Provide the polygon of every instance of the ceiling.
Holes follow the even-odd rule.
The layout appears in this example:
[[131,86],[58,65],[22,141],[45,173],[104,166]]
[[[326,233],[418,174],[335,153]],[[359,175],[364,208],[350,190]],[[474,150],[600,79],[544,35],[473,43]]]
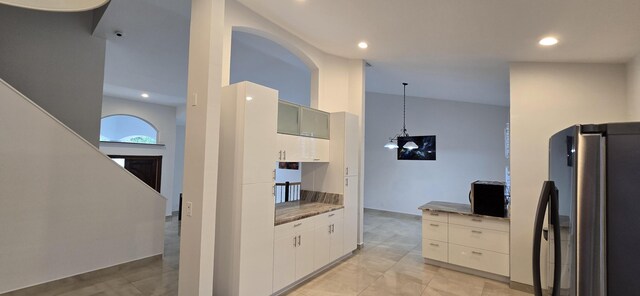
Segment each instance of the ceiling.
[[[623,63],[640,53],[640,0],[610,0],[606,1],[586,0],[485,0],[481,1],[449,0],[267,0],[237,0],[251,9],[292,32],[309,43],[328,53],[351,58],[364,58],[374,66],[367,69],[366,91],[395,94],[402,94],[402,82],[408,82],[407,94],[414,96],[508,106],[509,102],[509,61],[561,62],[594,62]],[[537,45],[538,40],[545,35],[554,35],[561,41],[557,46],[547,48]],[[362,40],[369,42],[369,48],[363,51],[356,46]]]
[[[175,106],[184,105],[187,91],[187,74],[190,16],[191,0],[112,0],[93,34],[105,38],[107,42],[105,65],[105,74],[104,95],[143,101]],[[149,93],[149,98],[141,98],[142,92]],[[124,35],[120,37],[116,36],[115,31],[121,31]]]

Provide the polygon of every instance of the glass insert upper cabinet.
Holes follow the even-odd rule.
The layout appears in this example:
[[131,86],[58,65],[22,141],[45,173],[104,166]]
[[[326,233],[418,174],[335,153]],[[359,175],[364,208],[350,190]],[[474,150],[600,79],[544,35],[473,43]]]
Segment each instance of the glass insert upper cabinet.
[[321,111],[308,108],[304,107],[300,107],[301,113],[300,135],[303,136],[326,139],[329,139],[329,114]]
[[301,106],[284,101],[279,101],[278,110],[278,133],[283,134],[293,135],[317,138],[326,139],[330,138],[329,126],[330,114],[322,111]]
[[299,106],[294,104],[289,103],[284,101],[279,101],[278,108],[278,119],[277,132],[283,134],[295,135],[299,135],[300,131],[299,129],[300,125],[299,116],[300,118]]

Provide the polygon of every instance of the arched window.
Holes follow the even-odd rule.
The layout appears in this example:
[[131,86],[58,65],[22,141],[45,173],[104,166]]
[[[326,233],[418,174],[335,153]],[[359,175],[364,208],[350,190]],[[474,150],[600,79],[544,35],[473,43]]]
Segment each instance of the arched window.
[[101,122],[100,141],[122,142],[129,143],[157,144],[157,140],[158,132],[156,128],[146,121],[137,117],[129,115],[113,115],[102,118]]

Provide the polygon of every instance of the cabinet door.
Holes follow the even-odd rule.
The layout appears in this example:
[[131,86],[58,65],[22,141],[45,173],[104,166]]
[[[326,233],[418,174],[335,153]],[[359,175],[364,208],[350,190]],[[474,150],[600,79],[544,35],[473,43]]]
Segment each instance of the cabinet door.
[[298,244],[295,250],[295,279],[297,280],[309,274],[314,271],[314,259],[315,241],[314,234],[315,236],[315,231],[314,227],[309,229],[305,229],[298,232]]
[[330,261],[333,261],[341,257],[345,254],[344,249],[344,225],[343,220],[340,216],[340,218],[333,219],[332,223],[331,246],[331,256]]
[[274,240],[274,251],[273,292],[280,290],[296,280],[296,260],[295,255],[297,243],[297,237],[289,236],[284,236],[278,237]]
[[358,176],[350,176],[344,178],[344,228],[344,244],[343,251],[345,254],[357,249],[358,227]]
[[278,113],[277,130],[278,133],[294,135],[299,135],[299,106],[283,101],[279,101],[277,113]]
[[331,226],[329,220],[325,217],[321,217],[319,222],[317,222],[315,230],[315,235],[314,268],[318,269],[324,266],[330,262],[331,254],[330,256],[331,240]]
[[283,162],[300,162],[301,160],[302,154],[301,150],[303,146],[302,140],[304,139],[303,137],[287,135],[278,134],[277,137],[278,140],[277,153],[275,153],[276,157],[276,161]]
[[352,114],[347,113],[345,116],[345,125],[344,154],[345,176],[354,176],[359,175],[359,151],[360,147],[359,126],[358,117]]
[[330,140],[322,139],[314,139],[315,141],[315,152],[314,156],[313,161],[318,162],[329,162],[330,158]]
[[[271,293],[272,289],[274,254],[273,246],[274,238],[274,228],[273,224],[275,208],[272,192],[273,186],[273,182],[265,183],[247,184],[242,186],[242,196],[241,203],[242,213],[239,226],[241,243],[239,253],[240,258],[239,263],[239,273],[238,277],[239,289],[239,295],[265,295]],[[290,243],[287,247],[291,248],[294,244]]]
[[253,100],[247,100],[243,97],[238,99],[244,104],[244,118],[242,118],[244,127],[243,164],[243,184],[248,184],[273,181],[273,160],[272,155],[275,155],[277,145],[276,130],[277,120],[275,115],[277,111],[277,92],[271,89],[251,84],[246,84],[246,96],[252,96]]
[[305,136],[317,138],[328,139],[330,138],[329,123],[329,113],[324,112],[317,110],[304,107],[300,107],[301,111],[300,135]]

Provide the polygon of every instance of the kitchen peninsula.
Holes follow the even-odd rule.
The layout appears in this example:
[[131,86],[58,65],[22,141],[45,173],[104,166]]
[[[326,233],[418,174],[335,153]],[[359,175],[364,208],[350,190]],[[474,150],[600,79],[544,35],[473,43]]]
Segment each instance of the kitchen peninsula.
[[432,201],[419,207],[422,212],[422,253],[426,263],[461,271],[505,282],[509,282],[510,268],[509,254],[510,250],[509,232],[511,219],[473,214],[469,204],[465,204],[437,201]]

